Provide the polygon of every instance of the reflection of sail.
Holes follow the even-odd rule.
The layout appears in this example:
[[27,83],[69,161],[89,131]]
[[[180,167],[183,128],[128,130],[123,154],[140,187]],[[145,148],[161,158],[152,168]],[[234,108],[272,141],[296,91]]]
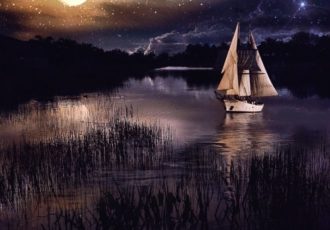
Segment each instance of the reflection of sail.
[[263,152],[268,150],[274,140],[273,133],[265,126],[263,118],[263,114],[256,114],[245,113],[241,114],[227,114],[225,118],[224,123],[218,133],[216,140],[217,145],[221,146],[221,151],[227,153],[226,155],[246,154],[250,154],[252,152]]

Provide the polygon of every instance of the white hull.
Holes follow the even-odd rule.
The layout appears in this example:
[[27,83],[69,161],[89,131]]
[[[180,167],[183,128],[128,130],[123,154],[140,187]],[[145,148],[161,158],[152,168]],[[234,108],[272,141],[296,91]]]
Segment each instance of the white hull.
[[264,104],[256,104],[250,103],[245,100],[228,99],[224,99],[223,101],[225,105],[226,111],[227,112],[252,112],[252,113],[256,112],[260,112],[263,110]]

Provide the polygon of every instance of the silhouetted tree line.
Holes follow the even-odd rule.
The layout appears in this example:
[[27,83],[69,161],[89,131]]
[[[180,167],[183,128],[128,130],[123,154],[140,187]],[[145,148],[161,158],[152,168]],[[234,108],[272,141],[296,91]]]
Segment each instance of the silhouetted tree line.
[[[32,98],[45,98],[60,94],[75,94],[79,92],[98,89],[106,89],[118,87],[130,76],[139,77],[156,68],[167,66],[210,66],[216,68],[211,81],[203,76],[195,82],[205,81],[212,84],[219,80],[219,71],[222,66],[228,50],[228,45],[224,43],[219,46],[203,44],[188,45],[184,52],[171,55],[166,53],[156,55],[152,53],[146,54],[141,49],[132,54],[119,50],[105,51],[90,44],[81,44],[69,39],[60,39],[56,40],[50,37],[37,36],[29,41],[21,41],[0,35],[0,104],[11,104]],[[329,62],[330,58],[330,36],[324,36],[320,37],[312,34],[302,32],[294,35],[290,41],[285,42],[277,40],[268,39],[261,43],[259,48],[271,76],[276,86],[287,87],[299,96],[308,96],[316,93],[322,96],[330,96],[330,92],[327,89],[327,78],[330,68]]]
[[274,82],[277,87],[288,87],[295,95],[303,97],[309,96],[317,94],[322,97],[330,97],[330,91],[328,87],[328,83],[330,79],[330,67],[329,63],[330,59],[330,36],[319,36],[312,34],[303,32],[299,32],[292,37],[288,42],[270,39],[266,39],[259,47],[267,68],[272,77]]
[[115,50],[106,52],[89,44],[80,44],[75,41],[68,39],[61,39],[55,40],[50,37],[45,38],[38,36],[29,41],[21,41],[6,37],[0,37],[0,76],[1,80],[0,93],[0,104],[10,104],[32,98],[47,98],[57,94],[74,94],[82,91],[116,87],[121,85],[126,76],[131,74],[142,73],[149,69],[151,56],[138,53],[130,55],[127,53],[119,50]]

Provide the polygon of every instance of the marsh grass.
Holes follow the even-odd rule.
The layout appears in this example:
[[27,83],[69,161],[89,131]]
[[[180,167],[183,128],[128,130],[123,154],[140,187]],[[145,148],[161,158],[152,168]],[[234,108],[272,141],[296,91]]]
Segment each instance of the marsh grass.
[[2,205],[16,205],[18,201],[36,196],[38,197],[51,194],[56,195],[68,188],[78,187],[91,180],[100,176],[102,172],[106,171],[124,169],[126,170],[160,168],[163,159],[170,155],[172,148],[169,144],[171,137],[169,132],[164,131],[156,126],[141,124],[129,120],[124,118],[117,118],[108,123],[92,127],[83,135],[74,134],[69,138],[56,138],[49,142],[41,142],[37,143],[25,141],[0,150],[0,201]]
[[[259,154],[252,154],[249,158],[228,160],[225,156],[221,156],[213,148],[207,147],[190,148],[185,153],[185,157],[194,158],[194,163],[187,164],[181,177],[176,178],[164,177],[160,182],[147,185],[137,185],[117,184],[116,187],[103,192],[100,198],[88,212],[81,211],[80,216],[84,228],[101,229],[328,229],[330,213],[330,157],[328,153],[328,145],[324,144],[307,148],[293,144],[276,148],[273,153]],[[78,221],[73,209],[68,218]],[[61,224],[57,222],[52,225],[52,229],[60,229]]]

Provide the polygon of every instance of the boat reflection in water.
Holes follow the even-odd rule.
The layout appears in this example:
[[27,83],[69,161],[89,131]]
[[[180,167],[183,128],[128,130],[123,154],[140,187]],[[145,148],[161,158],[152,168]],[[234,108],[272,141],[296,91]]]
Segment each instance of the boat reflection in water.
[[271,149],[278,138],[276,134],[272,131],[269,128],[264,120],[264,116],[263,113],[236,113],[238,114],[227,113],[224,118],[223,123],[221,123],[218,129],[218,133],[215,139],[215,145],[219,147],[224,154],[230,156],[244,156],[251,153],[256,152],[260,153],[268,151]]

